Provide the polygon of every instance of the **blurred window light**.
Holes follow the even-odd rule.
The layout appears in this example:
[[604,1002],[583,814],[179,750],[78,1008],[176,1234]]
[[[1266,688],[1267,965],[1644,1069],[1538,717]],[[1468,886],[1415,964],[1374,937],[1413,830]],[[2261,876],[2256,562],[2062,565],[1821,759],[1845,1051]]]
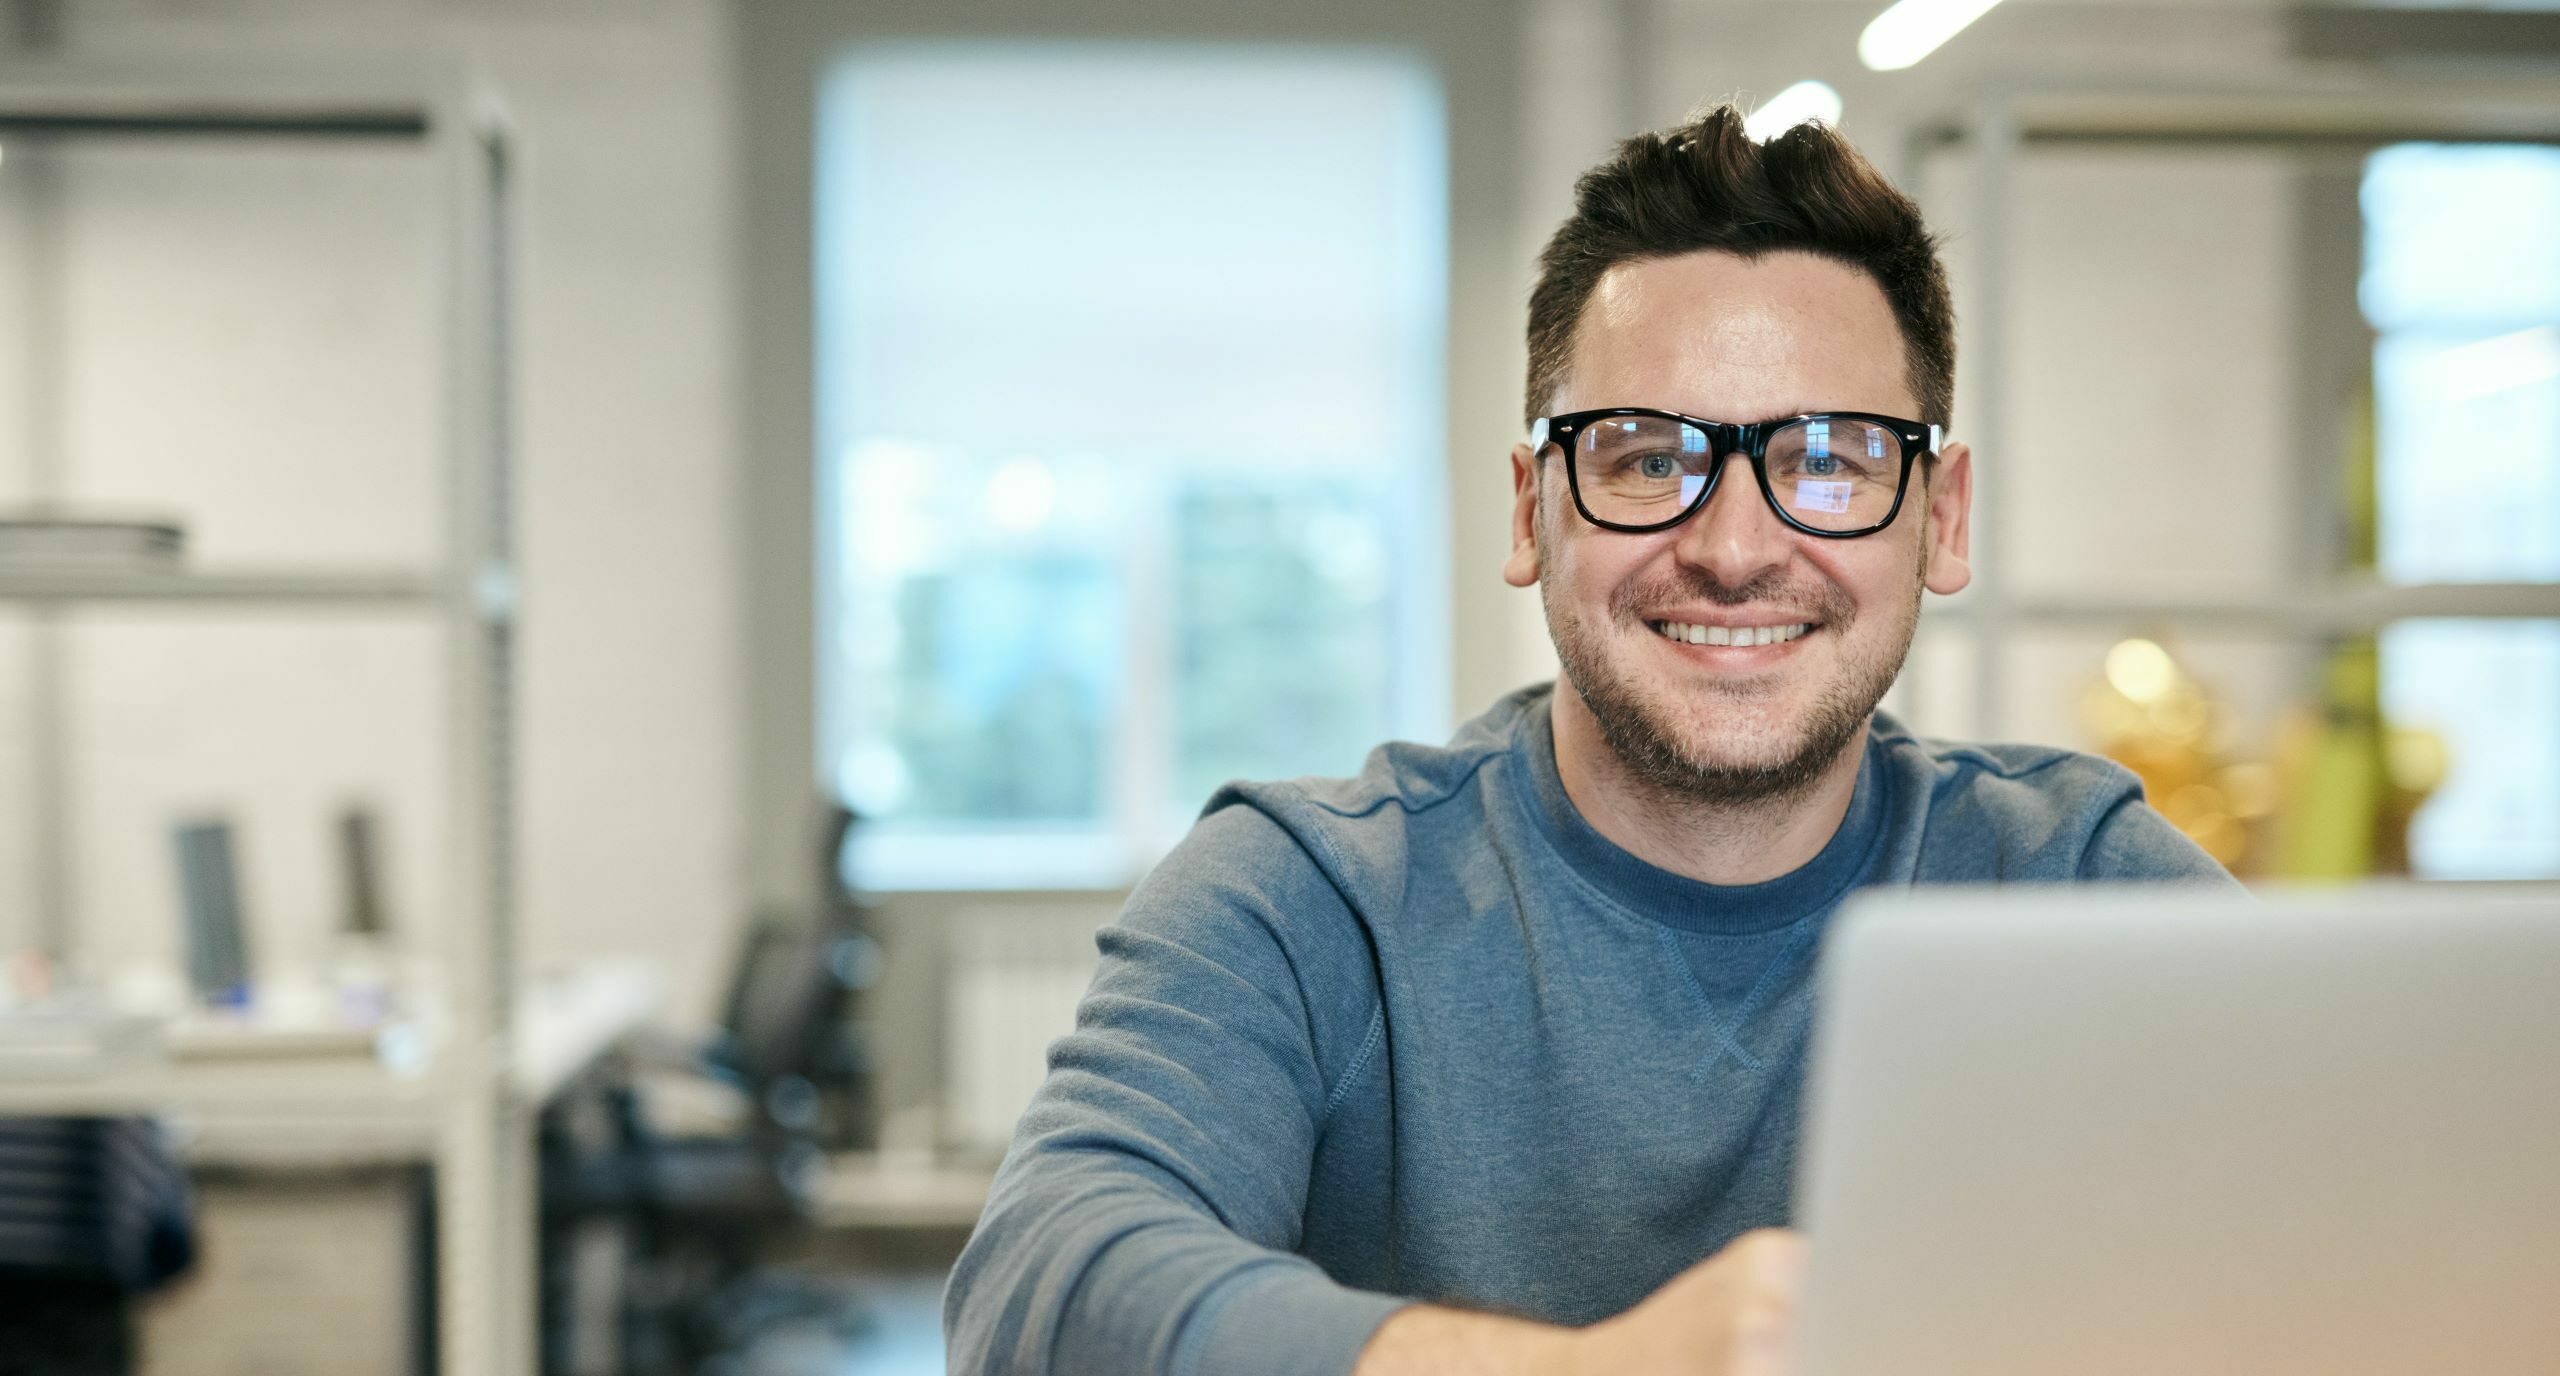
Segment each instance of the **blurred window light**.
[[2408,621],[2386,629],[2381,639],[2383,709],[2393,725],[2422,728],[2443,737],[2448,757],[2445,783],[2418,811],[2411,825],[2410,854],[2414,872],[2431,879],[2560,879],[2560,622]]
[[[2381,150],[2368,159],[2362,190],[2366,245],[2359,301],[2378,334],[2374,352],[2376,559],[2380,575],[2392,582],[2560,581],[2560,246],[2560,148],[2410,144]],[[2412,824],[2411,861],[2418,874],[2439,878],[2560,878],[2560,624],[2446,620],[2399,624],[2381,641],[2385,713],[2396,723],[2435,730],[2450,746],[2450,774]]]
[[1868,24],[1858,40],[1858,54],[1863,64],[1871,70],[1884,71],[1905,69],[1919,62],[1997,5],[2000,0],[1898,0]]
[[1808,120],[1837,127],[1843,112],[1843,102],[1838,92],[1827,83],[1808,79],[1787,87],[1751,113],[1746,119],[1745,132],[1753,141],[1764,142]]
[[817,219],[821,769],[867,821],[848,863],[871,888],[1104,888],[1133,880],[1225,779],[1351,772],[1379,739],[1446,732],[1445,383],[1446,172],[1442,96],[1426,63],[1373,50],[1165,45],[897,43],[857,50],[831,72],[821,101]]
[[2481,336],[2560,319],[2560,257],[2550,233],[2560,222],[2560,149],[2537,146],[2404,144],[2380,150],[2368,160],[2361,192],[2367,246],[2359,297],[2366,317],[2378,329],[2471,327]]
[[2361,194],[2367,240],[2359,299],[2379,333],[2374,356],[2379,569],[2392,582],[2560,581],[2560,246],[2560,148],[2411,144],[2380,150],[2368,162]]

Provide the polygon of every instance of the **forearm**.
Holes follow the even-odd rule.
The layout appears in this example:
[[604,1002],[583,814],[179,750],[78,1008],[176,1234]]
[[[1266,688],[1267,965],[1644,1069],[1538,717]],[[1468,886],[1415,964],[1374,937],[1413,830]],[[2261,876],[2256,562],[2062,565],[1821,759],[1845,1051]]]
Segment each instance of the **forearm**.
[[1353,1376],[1573,1376],[1577,1331],[1520,1319],[1416,1304],[1398,1311],[1379,1327],[1361,1353]]
[[946,1339],[952,1372],[1046,1376],[1088,1372],[1130,1376],[1185,1376],[1205,1372],[1259,1376],[1339,1376],[1352,1367],[1362,1343],[1400,1301],[1340,1286],[1304,1258],[1254,1244],[1163,1196],[1068,1168],[1049,1180],[1002,1181],[946,1290]]

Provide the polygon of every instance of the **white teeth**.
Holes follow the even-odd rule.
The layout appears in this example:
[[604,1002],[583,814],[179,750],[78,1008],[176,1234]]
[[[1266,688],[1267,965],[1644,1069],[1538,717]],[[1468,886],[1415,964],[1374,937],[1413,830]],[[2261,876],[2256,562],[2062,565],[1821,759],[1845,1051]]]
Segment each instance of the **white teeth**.
[[1691,644],[1753,646],[1787,642],[1800,638],[1811,630],[1809,622],[1782,626],[1733,627],[1670,622],[1654,623],[1659,632],[1670,639]]

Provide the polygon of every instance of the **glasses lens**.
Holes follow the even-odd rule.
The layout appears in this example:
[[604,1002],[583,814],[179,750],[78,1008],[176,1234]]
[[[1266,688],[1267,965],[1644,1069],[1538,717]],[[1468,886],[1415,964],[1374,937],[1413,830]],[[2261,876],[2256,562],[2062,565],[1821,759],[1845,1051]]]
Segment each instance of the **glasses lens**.
[[1815,418],[1789,425],[1770,437],[1765,454],[1765,468],[1773,498],[1788,515],[1805,526],[1826,530],[1861,530],[1879,525],[1893,511],[1904,472],[1901,438],[1890,429],[1870,422],[1842,418]]
[[1686,510],[1706,484],[1715,464],[1710,436],[1697,426],[1657,416],[1608,417],[1590,423],[1576,436],[1575,473],[1583,503],[1595,518],[1623,525],[1646,525],[1673,520]]

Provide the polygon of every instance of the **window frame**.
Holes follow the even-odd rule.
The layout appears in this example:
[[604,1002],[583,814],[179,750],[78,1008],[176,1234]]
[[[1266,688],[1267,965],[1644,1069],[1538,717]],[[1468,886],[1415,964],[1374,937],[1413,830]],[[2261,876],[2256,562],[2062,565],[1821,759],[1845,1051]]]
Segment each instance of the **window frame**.
[[[1448,490],[1449,673],[1436,689],[1452,720],[1474,714],[1493,696],[1551,665],[1529,607],[1488,575],[1507,547],[1509,496],[1498,459],[1517,440],[1518,310],[1532,271],[1520,237],[1521,142],[1529,117],[1513,89],[1528,10],[1522,0],[1490,0],[1469,8],[1376,6],[1365,0],[1310,0],[1277,9],[1172,11],[1135,18],[1117,0],[993,0],[958,11],[929,0],[887,0],[852,8],[814,0],[762,0],[740,12],[734,32],[738,68],[758,75],[742,89],[738,127],[742,189],[739,406],[744,454],[736,510],[741,618],[739,817],[747,902],[762,906],[808,901],[811,817],[819,797],[817,723],[817,484],[813,193],[819,86],[837,54],[856,44],[893,39],[1042,37],[1068,40],[1376,44],[1421,53],[1441,78],[1448,142],[1448,267],[1442,411]],[[890,900],[884,921],[940,910],[928,893],[909,901],[856,875],[856,882]]]

